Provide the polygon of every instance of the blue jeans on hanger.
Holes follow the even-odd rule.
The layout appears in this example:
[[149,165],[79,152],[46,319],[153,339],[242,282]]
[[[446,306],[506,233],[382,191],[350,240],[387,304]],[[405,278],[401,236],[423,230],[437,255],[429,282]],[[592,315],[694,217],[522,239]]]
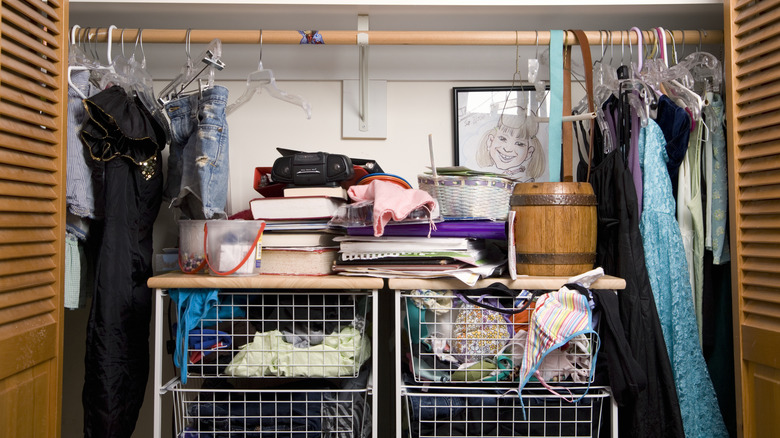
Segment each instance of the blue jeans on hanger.
[[194,219],[209,219],[226,218],[225,210],[227,198],[229,171],[228,128],[225,109],[229,91],[223,86],[214,86],[206,90],[176,99],[165,105],[165,110],[171,122],[172,139],[168,161],[168,175],[164,195],[164,199],[180,209],[183,218]]

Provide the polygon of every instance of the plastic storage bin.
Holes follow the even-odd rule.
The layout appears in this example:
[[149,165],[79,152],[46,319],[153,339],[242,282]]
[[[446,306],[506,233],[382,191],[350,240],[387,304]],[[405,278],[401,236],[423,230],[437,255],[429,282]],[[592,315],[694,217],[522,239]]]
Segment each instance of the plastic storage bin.
[[262,221],[238,220],[207,220],[204,229],[206,245],[207,264],[212,275],[233,275],[238,276],[259,275],[261,259],[261,236],[266,224]]
[[182,272],[187,273],[193,273],[206,272],[206,260],[204,248],[204,230],[205,220],[179,220],[179,240],[178,263]]

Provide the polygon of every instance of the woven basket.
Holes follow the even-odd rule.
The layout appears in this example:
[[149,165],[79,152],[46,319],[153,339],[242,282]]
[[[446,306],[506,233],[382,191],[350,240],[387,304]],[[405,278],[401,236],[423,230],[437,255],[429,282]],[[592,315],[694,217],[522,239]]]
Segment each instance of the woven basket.
[[418,184],[420,189],[427,192],[438,201],[442,216],[446,218],[460,218],[502,220],[506,220],[510,207],[509,202],[515,183],[508,179],[496,177],[478,176],[439,176],[435,178],[430,175],[418,175]]

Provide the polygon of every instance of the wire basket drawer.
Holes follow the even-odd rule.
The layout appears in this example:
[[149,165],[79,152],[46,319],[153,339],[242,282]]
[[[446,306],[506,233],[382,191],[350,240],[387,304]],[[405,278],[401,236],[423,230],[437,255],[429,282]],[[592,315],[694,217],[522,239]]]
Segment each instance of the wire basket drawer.
[[609,409],[609,394],[604,388],[594,387],[577,403],[570,403],[545,391],[536,393],[531,390],[524,390],[521,398],[515,393],[507,393],[504,389],[476,388],[408,387],[404,399],[404,416],[408,425],[407,436],[415,438],[463,436],[476,437],[598,437],[600,432],[602,409]]
[[366,329],[372,297],[369,292],[336,291],[330,292],[250,292],[242,291],[220,291],[218,302],[214,309],[201,318],[196,327],[187,333],[186,354],[188,377],[270,377],[345,378],[356,377],[370,356],[371,351],[370,336]]
[[196,389],[187,384],[187,389],[177,381],[170,390],[173,394],[176,436],[183,438],[230,436],[253,437],[315,437],[332,436],[362,438],[371,435],[371,396],[367,390],[329,390],[307,389],[285,390],[243,390]]
[[[403,326],[407,334],[409,353],[409,368],[416,382],[485,383],[516,384],[525,349],[533,303],[525,311],[510,316],[468,303],[451,291],[418,290],[406,292],[401,296],[404,319]],[[578,384],[591,382],[593,377],[591,369],[593,350],[598,347],[596,335],[582,334],[549,353],[540,364],[538,370],[540,376],[547,382],[562,382]],[[513,310],[513,300],[507,297],[483,296],[478,299],[488,305]],[[534,375],[531,382],[539,379]]]

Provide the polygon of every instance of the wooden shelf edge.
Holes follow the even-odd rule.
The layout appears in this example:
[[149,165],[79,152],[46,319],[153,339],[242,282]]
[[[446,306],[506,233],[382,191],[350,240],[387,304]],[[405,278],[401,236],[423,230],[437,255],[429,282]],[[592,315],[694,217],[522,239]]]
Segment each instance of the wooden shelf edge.
[[370,290],[383,288],[384,280],[380,278],[366,277],[353,277],[332,275],[324,276],[292,276],[270,275],[244,276],[229,276],[221,277],[199,274],[187,274],[180,272],[171,272],[149,278],[147,285],[151,288],[169,289],[174,288],[206,288],[229,289],[353,289]]
[[[569,277],[561,277],[519,276],[515,281],[508,278],[490,278],[479,280],[475,286],[470,288],[460,281],[453,279],[389,279],[388,284],[389,289],[396,290],[435,289],[467,289],[484,288],[496,282],[499,282],[514,290],[528,289],[551,290],[556,290],[563,286]],[[616,290],[625,289],[626,283],[624,279],[611,276],[604,276],[595,282],[592,287],[594,289],[612,289]]]

